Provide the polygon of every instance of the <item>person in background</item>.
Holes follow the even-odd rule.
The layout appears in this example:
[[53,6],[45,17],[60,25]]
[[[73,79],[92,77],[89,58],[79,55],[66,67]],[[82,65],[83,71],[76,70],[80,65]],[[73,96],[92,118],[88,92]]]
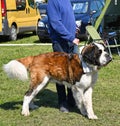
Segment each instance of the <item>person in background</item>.
[[[74,53],[78,53],[78,49],[79,39],[78,40],[75,36],[76,30],[76,26],[74,14],[70,0],[48,0],[47,10],[48,18],[48,22],[50,35],[52,42],[52,47],[54,52],[59,52]],[[71,89],[67,88],[67,92],[66,90],[66,87],[63,85],[56,84],[56,87],[58,96],[58,100],[59,108],[61,112],[69,112],[69,106],[74,106],[75,104],[75,102],[72,93]]]

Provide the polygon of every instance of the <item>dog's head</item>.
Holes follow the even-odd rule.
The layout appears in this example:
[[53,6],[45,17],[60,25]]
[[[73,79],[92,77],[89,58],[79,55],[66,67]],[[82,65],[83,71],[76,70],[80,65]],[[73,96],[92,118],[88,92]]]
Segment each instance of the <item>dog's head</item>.
[[103,45],[105,44],[99,43],[92,43],[88,45],[80,48],[80,53],[82,56],[83,61],[87,63],[88,64],[95,66],[98,66],[99,68],[108,64],[112,59],[108,53],[105,46]]

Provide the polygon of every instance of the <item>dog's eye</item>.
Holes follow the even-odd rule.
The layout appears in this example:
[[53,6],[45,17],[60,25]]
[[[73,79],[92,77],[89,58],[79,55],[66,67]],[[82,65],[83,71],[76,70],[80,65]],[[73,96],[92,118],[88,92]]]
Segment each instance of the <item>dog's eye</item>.
[[103,50],[106,52],[108,52],[108,49],[106,48]]
[[102,50],[99,50],[99,54],[103,53],[102,52]]

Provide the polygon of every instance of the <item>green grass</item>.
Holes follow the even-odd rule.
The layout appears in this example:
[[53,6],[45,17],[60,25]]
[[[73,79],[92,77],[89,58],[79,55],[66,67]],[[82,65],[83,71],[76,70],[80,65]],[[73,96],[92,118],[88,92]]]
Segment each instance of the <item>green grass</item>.
[[[3,64],[7,63],[10,60],[31,55],[35,55],[41,53],[48,52],[52,51],[52,50],[51,46],[30,46],[22,47],[0,47],[0,126],[120,126],[120,57],[116,55],[114,55],[114,60],[107,66],[99,71],[99,77],[96,85],[95,86],[93,94],[93,104],[94,110],[96,114],[99,118],[98,120],[89,120],[81,115],[80,116],[79,110],[75,107],[76,108],[71,108],[69,113],[67,114],[59,112],[58,107],[57,100],[57,96],[55,86],[53,83],[49,84],[47,88],[37,95],[37,96],[35,100],[36,104],[40,106],[37,110],[31,111],[30,110],[31,114],[29,117],[25,117],[21,115],[22,103],[23,97],[29,86],[28,82],[22,82],[18,80],[13,80],[9,79],[3,71],[2,68]],[[14,41],[14,43],[28,43],[26,42],[32,43],[38,40],[37,36],[32,36],[25,38],[17,40],[19,41]],[[10,42],[5,42],[8,43],[12,43]]]

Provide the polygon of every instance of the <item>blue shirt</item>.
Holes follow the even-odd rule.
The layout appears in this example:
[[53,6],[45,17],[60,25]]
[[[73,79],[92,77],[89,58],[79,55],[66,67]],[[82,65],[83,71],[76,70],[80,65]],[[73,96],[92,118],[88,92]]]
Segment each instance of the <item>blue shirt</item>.
[[70,4],[70,0],[48,0],[48,4],[47,9],[48,19],[50,34],[50,36],[53,42],[63,42],[61,41],[72,42],[74,40],[75,36],[76,26],[74,14],[71,3]]

